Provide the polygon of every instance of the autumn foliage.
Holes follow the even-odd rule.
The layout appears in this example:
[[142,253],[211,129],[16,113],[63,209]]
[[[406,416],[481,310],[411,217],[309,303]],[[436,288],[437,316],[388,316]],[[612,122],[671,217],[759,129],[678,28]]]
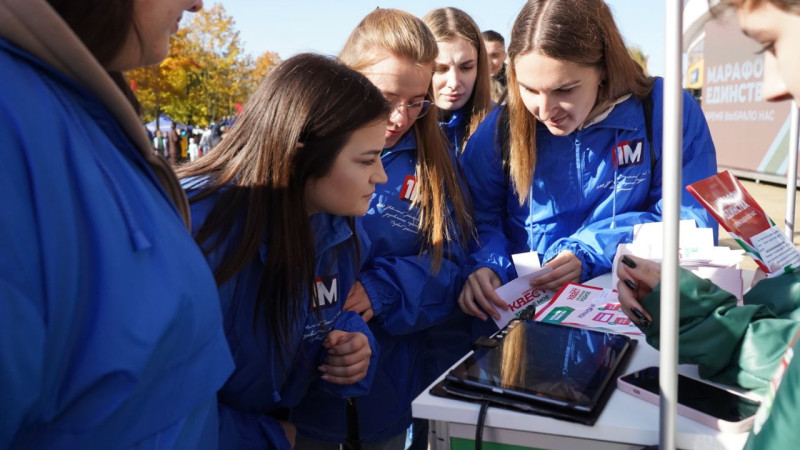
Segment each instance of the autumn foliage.
[[262,78],[281,61],[274,52],[267,52],[255,59],[243,52],[238,30],[232,17],[227,14],[222,4],[217,4],[192,16],[180,24],[181,28],[172,38],[170,56],[159,65],[137,69],[126,73],[133,89],[143,108],[143,119],[148,122],[163,112],[181,123],[205,126],[212,119],[236,114],[236,104],[243,104]]

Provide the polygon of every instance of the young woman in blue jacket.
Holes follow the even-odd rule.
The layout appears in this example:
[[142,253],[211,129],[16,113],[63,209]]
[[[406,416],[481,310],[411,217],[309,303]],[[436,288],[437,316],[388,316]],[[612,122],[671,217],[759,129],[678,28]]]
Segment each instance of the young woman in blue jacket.
[[[470,256],[471,273],[458,301],[464,311],[485,320],[503,306],[493,289],[515,277],[510,255],[535,250],[552,272],[537,279],[536,288],[557,289],[566,281],[581,282],[610,271],[617,244],[631,241],[633,225],[661,220],[662,80],[649,78],[629,54],[605,1],[533,0],[526,3],[513,26],[509,48],[508,106],[495,109],[472,136],[461,159],[472,194],[481,247]],[[686,92],[683,99],[683,186],[717,173],[715,151],[704,116],[697,102]],[[714,221],[688,192],[683,192],[681,218],[694,219],[699,227],[717,228]]]
[[0,448],[138,448],[217,449],[217,393],[233,366],[224,336],[213,276],[188,231],[188,206],[177,179],[164,159],[156,156],[136,111],[135,99],[121,72],[160,62],[168,55],[170,35],[177,30],[182,13],[199,11],[203,1],[81,0],[0,0],[0,133],[2,144],[0,177],[0,349]]
[[[430,101],[430,83],[437,51],[436,41],[422,21],[406,12],[380,8],[366,16],[349,37],[340,55],[341,60],[370,79],[390,102],[393,110],[384,126],[386,140],[381,158],[388,176],[388,182],[376,190],[363,223],[370,245],[367,261],[358,276],[358,282],[344,309],[362,314],[380,345],[382,351],[370,394],[356,399],[350,415],[352,425],[355,410],[358,417],[359,440],[365,448],[382,447],[403,448],[407,429],[411,422],[411,402],[419,390],[420,357],[424,344],[424,330],[451,314],[462,282],[463,243],[470,228],[467,204],[451,152],[447,148]],[[336,447],[347,438],[347,408],[344,401],[313,386],[302,402],[292,410],[291,417],[298,429],[298,448]]]
[[487,54],[479,28],[468,14],[457,8],[448,7],[432,10],[424,16],[423,20],[430,29],[436,39],[439,52],[435,62],[432,86],[434,101],[439,111],[438,117],[440,125],[448,138],[448,142],[457,155],[462,151],[467,140],[491,109],[491,88]]
[[340,399],[366,393],[375,372],[378,349],[366,324],[356,312],[342,310],[366,250],[360,243],[353,217],[365,214],[377,185],[387,180],[380,160],[389,105],[367,78],[328,57],[302,53],[281,63],[261,83],[227,136],[212,152],[179,170],[190,199],[195,236],[214,271],[219,289],[226,336],[235,360],[236,369],[220,391],[220,448],[250,447],[288,449],[293,445],[294,430],[285,411],[296,404],[312,383]]

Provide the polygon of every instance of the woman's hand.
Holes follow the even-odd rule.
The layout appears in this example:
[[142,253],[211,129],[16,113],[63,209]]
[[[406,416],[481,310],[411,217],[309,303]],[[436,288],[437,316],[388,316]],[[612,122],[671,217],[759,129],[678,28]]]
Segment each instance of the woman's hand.
[[344,311],[353,311],[359,314],[365,322],[368,322],[374,315],[370,299],[363,285],[360,281],[356,281],[348,294],[347,298],[343,307]]
[[570,251],[562,251],[554,258],[545,264],[545,267],[552,267],[552,271],[533,280],[530,282],[531,288],[554,291],[560,289],[565,282],[572,282],[579,283],[582,272],[582,263],[578,257]]
[[622,257],[616,271],[619,279],[617,287],[619,300],[626,315],[632,320],[644,328],[648,328],[652,322],[652,316],[640,305],[639,300],[649,294],[660,281],[660,265],[656,263],[632,256],[628,255]]
[[318,369],[323,372],[322,379],[337,384],[349,384],[357,382],[364,378],[367,373],[372,352],[367,337],[361,332],[347,332],[339,330],[333,330],[328,335],[323,343],[324,348],[328,349],[328,355],[324,364]]
[[488,319],[486,312],[496,319],[500,318],[497,308],[505,310],[508,308],[504,301],[495,293],[495,289],[501,285],[501,281],[499,277],[493,270],[486,267],[482,267],[470,274],[463,288],[458,300],[458,304],[464,313],[477,317],[484,321]]

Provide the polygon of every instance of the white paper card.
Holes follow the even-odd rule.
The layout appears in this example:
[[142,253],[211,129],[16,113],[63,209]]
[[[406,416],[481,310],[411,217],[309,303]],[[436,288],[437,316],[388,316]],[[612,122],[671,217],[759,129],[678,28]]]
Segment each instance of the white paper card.
[[519,277],[529,274],[541,268],[538,252],[526,252],[512,255],[512,259],[516,272]]
[[499,319],[494,320],[498,327],[502,328],[506,325],[531,303],[538,305],[549,301],[555,293],[552,291],[547,291],[531,288],[530,281],[535,279],[552,271],[552,267],[545,267],[515,279],[496,289],[495,291],[500,298],[505,302],[508,307],[506,311],[498,309]]

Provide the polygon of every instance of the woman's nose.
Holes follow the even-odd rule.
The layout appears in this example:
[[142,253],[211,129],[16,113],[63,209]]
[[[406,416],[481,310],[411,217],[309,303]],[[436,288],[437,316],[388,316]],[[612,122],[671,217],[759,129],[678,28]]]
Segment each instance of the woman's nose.
[[383,184],[388,181],[388,177],[385,171],[381,160],[379,158],[376,171],[371,178],[372,184]]
[[762,86],[761,93],[763,98],[768,101],[780,101],[792,98],[785,83],[780,75],[777,60],[773,54],[766,52],[764,54],[764,76],[762,82]]
[[447,87],[452,89],[454,91],[458,84],[458,78],[456,70],[453,69],[448,72],[446,80],[446,85]]

